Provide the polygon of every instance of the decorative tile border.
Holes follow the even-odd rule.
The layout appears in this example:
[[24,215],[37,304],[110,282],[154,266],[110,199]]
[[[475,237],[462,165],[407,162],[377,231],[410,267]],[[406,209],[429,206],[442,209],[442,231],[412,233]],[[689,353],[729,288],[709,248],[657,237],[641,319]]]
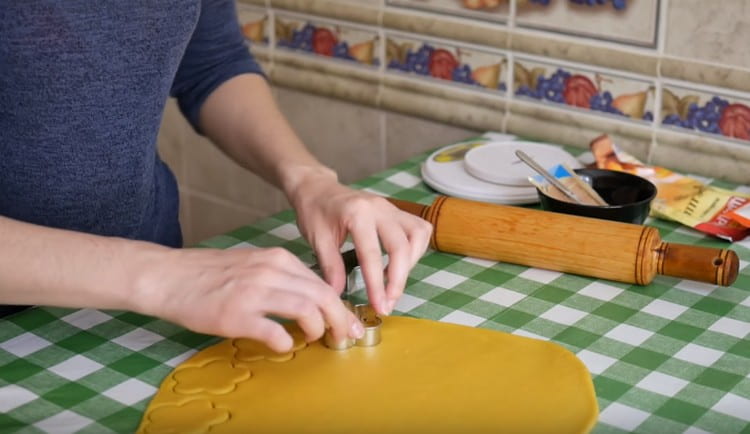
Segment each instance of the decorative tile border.
[[516,97],[537,102],[559,104],[572,108],[649,123],[653,121],[654,83],[626,78],[613,74],[550,64],[516,57],[513,67],[514,77],[513,92]]
[[380,42],[379,31],[362,27],[357,27],[300,16],[276,13],[274,25],[276,40],[276,48],[290,50],[353,62],[363,66],[376,67],[381,63],[379,46]]
[[498,52],[477,49],[464,45],[459,45],[433,40],[416,39],[415,37],[392,33],[386,33],[386,67],[388,72],[395,72],[411,74],[429,79],[434,79],[476,87],[482,88],[486,90],[504,92],[507,87],[506,69],[507,59],[505,55]]
[[271,26],[268,11],[264,8],[255,7],[246,5],[238,5],[238,16],[243,34],[247,40],[254,44],[260,44],[267,45],[270,41],[270,30]]
[[750,142],[750,100],[724,95],[718,92],[700,91],[674,85],[666,84],[662,89],[662,95],[661,126],[669,128],[677,127],[746,142]]

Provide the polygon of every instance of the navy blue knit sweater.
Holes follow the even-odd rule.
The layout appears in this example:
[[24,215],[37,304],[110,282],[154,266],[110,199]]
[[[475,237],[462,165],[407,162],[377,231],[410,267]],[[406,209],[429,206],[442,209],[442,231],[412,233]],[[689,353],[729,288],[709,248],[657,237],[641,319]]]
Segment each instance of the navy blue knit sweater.
[[233,0],[42,0],[0,1],[0,215],[40,225],[150,241],[172,246],[181,245],[176,182],[172,174],[156,153],[156,139],[165,103],[170,94],[176,97],[184,114],[195,127],[200,110],[207,96],[226,80],[240,73],[261,73],[243,43]]

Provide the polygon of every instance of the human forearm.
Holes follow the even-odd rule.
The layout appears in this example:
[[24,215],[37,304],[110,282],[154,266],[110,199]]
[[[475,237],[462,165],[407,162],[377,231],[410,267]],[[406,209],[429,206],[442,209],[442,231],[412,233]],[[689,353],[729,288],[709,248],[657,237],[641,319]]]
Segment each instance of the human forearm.
[[335,182],[337,174],[324,166],[308,151],[280,112],[271,93],[270,88],[263,77],[253,74],[238,75],[224,83],[209,96],[201,110],[200,123],[203,130],[223,151],[240,164],[280,188],[291,198],[301,183],[313,177],[329,179]]
[[296,320],[312,341],[323,334],[325,324],[329,323],[338,339],[350,333],[354,337],[360,337],[363,331],[360,324],[324,283],[292,254],[281,249],[220,250],[212,249],[171,249],[147,243],[47,228],[0,217],[0,236],[4,241],[0,246],[0,304],[37,305],[84,308],[121,309],[161,317],[200,332],[232,337],[249,337],[263,341],[278,351],[286,351],[292,344],[291,339],[280,325],[266,317],[272,315]]
[[0,217],[0,276],[0,304],[43,305],[66,307],[89,307],[143,311],[142,298],[138,293],[142,286],[138,279],[142,272],[155,257],[168,249],[151,244],[48,228]]

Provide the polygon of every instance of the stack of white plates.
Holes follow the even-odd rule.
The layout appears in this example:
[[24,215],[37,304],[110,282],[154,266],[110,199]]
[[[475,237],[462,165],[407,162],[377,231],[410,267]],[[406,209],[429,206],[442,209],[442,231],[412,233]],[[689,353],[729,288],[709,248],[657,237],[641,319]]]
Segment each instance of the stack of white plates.
[[582,165],[570,154],[557,146],[541,143],[512,140],[512,136],[505,140],[500,135],[496,135],[450,145],[436,151],[423,163],[421,172],[423,179],[429,186],[446,195],[467,199],[503,204],[528,204],[538,202],[537,190],[528,182],[528,177],[537,174],[514,154],[519,149],[529,155],[543,167],[550,168],[555,165],[564,163],[575,169]]

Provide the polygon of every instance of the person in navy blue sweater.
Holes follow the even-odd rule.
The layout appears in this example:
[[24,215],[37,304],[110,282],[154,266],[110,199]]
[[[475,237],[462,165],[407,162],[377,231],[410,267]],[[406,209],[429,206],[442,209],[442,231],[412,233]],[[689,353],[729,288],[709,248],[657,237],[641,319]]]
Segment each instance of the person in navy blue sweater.
[[[126,309],[166,319],[202,333],[259,339],[278,351],[290,349],[293,340],[270,315],[296,320],[311,340],[320,337],[328,325],[337,339],[362,335],[362,325],[337,299],[346,279],[339,249],[348,234],[353,238],[371,302],[381,314],[388,314],[401,294],[409,271],[426,249],[431,230],[429,223],[400,211],[380,197],[341,186],[335,173],[311,156],[279,112],[261,70],[244,45],[233,0],[138,0],[101,2],[88,0],[30,0],[3,3],[0,14],[0,304]],[[175,179],[156,151],[156,139],[165,103],[171,95],[177,99],[182,112],[194,127],[240,164],[282,189],[297,212],[300,230],[316,252],[325,278],[321,279],[292,254],[280,248],[240,250],[183,249],[178,218],[178,197]],[[381,244],[390,259],[384,279]]]

